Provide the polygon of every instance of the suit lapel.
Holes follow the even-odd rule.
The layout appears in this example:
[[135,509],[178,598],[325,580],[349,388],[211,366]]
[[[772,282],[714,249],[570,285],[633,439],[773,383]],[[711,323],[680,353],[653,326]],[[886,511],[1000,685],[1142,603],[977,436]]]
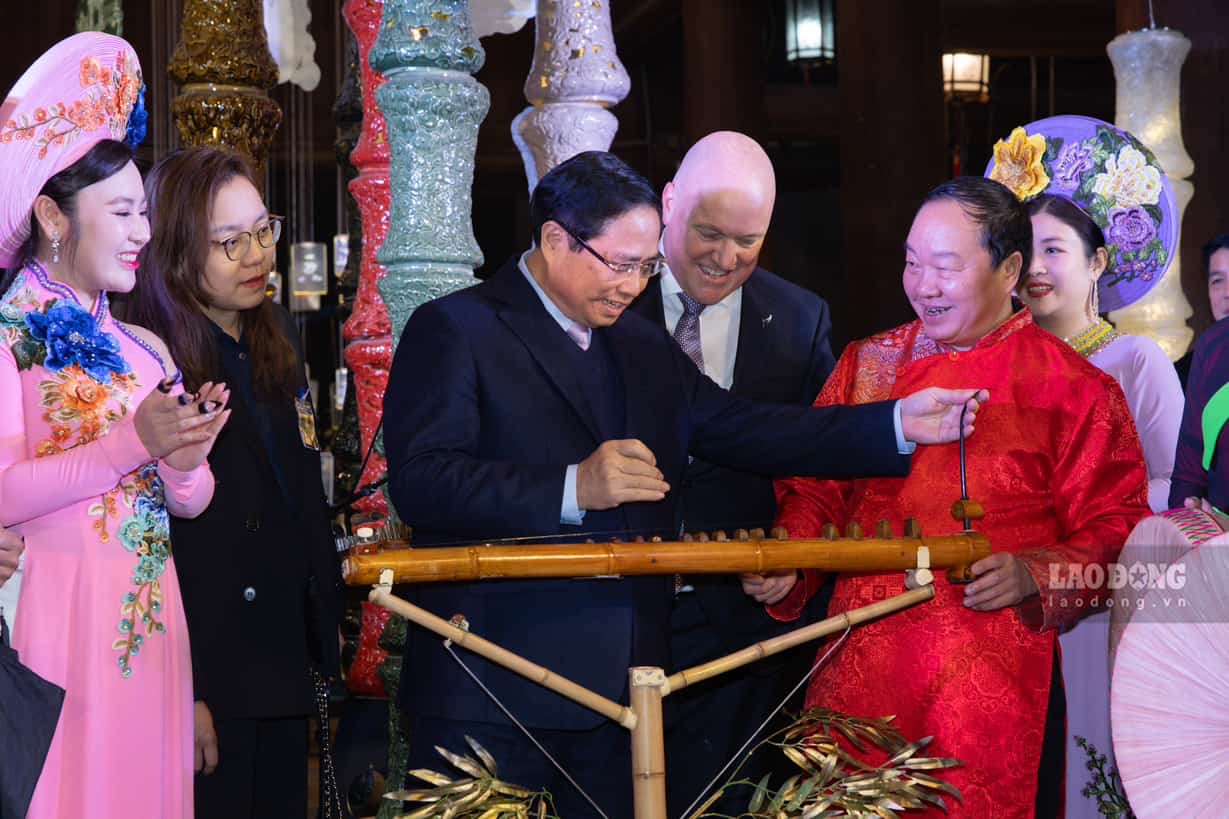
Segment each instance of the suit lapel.
[[756,277],[754,273],[742,287],[742,301],[733,379],[731,386],[732,391],[742,390],[755,381],[765,358],[763,352],[772,327],[773,317],[762,299],[756,286]]
[[635,311],[658,326],[665,327],[662,287],[660,277],[656,277],[646,288],[633,306]]
[[572,408],[598,444],[603,440],[594,414],[585,398],[564,344],[572,343],[548,312],[513,260],[496,274],[499,284],[495,293],[505,304],[497,310],[498,317],[524,345],[541,369],[545,377]]

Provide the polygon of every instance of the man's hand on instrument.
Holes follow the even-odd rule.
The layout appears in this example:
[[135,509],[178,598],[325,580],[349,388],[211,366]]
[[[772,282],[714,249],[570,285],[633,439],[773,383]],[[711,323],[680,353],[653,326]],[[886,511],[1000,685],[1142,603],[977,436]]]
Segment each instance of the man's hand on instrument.
[[938,444],[959,440],[961,413],[967,404],[968,409],[964,421],[964,433],[966,437],[972,434],[978,409],[988,398],[988,390],[950,389],[932,387],[913,393],[900,401],[902,429],[906,440],[921,444]]
[[1229,517],[1223,512],[1210,503],[1206,498],[1189,497],[1184,500],[1184,508],[1193,509],[1198,509],[1204,512],[1214,519],[1219,525],[1222,531],[1229,531]]
[[587,458],[578,465],[576,481],[577,502],[580,510],[606,510],[629,502],[662,500],[671,487],[663,479],[663,474],[656,466],[655,456],[644,443],[635,439],[606,440]]
[[24,547],[23,538],[0,526],[0,587],[4,584],[15,572]]
[[1024,563],[1013,554],[1006,552],[998,552],[976,562],[969,568],[977,579],[965,588],[964,606],[979,611],[992,611],[1016,605],[1039,591],[1035,581]]
[[784,599],[790,592],[796,583],[798,575],[797,570],[780,570],[761,574],[751,573],[740,574],[739,579],[746,594],[758,602],[767,605],[773,605]]

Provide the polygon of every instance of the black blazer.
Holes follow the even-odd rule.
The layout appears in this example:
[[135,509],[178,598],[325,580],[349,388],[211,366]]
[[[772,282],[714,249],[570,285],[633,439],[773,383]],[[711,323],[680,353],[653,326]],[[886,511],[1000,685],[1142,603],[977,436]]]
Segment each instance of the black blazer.
[[[829,345],[830,322],[828,306],[819,296],[758,267],[742,286],[742,302],[731,393],[748,399],[810,406],[836,363]],[[680,487],[683,525],[690,532],[771,527],[776,511],[771,475],[726,467],[697,456],[686,468]],[[727,649],[732,651],[784,629],[764,612],[763,607],[746,596],[734,576],[702,575],[688,578],[710,622],[716,627]],[[660,280],[652,281],[630,309],[664,328],[663,294]],[[784,630],[800,625],[792,622]]]
[[[321,483],[319,451],[303,446],[293,399],[273,405],[248,406],[234,389],[228,404],[234,411],[207,458],[216,482],[211,505],[196,519],[171,518],[172,547],[184,601],[192,652],[194,697],[207,703],[215,718],[272,718],[315,713],[308,673],[320,645],[324,653],[317,664],[326,675],[337,675],[337,630],[342,608],[341,578]],[[270,413],[285,494],[277,481],[269,455],[252,420],[255,412]],[[301,372],[304,364],[297,331],[288,312],[274,305],[288,338],[295,344]],[[314,584],[317,614],[308,610],[308,584]]]
[[[587,458],[604,439],[582,393],[567,345],[571,344],[512,260],[486,282],[419,306],[409,319],[397,346],[385,401],[385,441],[392,499],[400,516],[415,529],[415,545],[508,537],[580,536],[585,531],[672,532],[678,521],[678,492],[657,503],[636,503],[586,515],[583,528],[559,523],[566,467]],[[639,438],[653,451],[668,483],[678,488],[689,452],[766,474],[906,475],[909,459],[896,453],[891,402],[821,409],[751,403],[730,394],[699,373],[662,327],[633,314],[595,332],[611,355],[623,387],[626,421],[619,437]],[[615,700],[624,697],[629,664],[668,665],[669,586],[666,577],[644,577],[621,580],[535,580],[423,585],[409,592],[414,601],[442,617],[465,614],[473,631]],[[400,691],[402,705],[411,713],[459,720],[502,721],[500,713],[444,652],[438,637],[410,626]],[[598,725],[603,718],[467,653],[466,661],[526,724],[547,728],[584,728]]]

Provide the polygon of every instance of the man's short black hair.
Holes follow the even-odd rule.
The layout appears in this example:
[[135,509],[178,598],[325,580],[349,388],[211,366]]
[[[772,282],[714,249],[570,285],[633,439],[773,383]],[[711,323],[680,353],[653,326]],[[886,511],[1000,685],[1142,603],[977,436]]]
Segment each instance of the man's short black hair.
[[610,152],[587,151],[578,154],[553,168],[539,182],[530,199],[530,228],[535,245],[540,243],[542,225],[548,221],[554,221],[564,226],[581,239],[587,241],[601,233],[607,223],[638,207],[651,207],[660,215],[660,199],[648,180]]
[[1020,252],[1022,259],[1019,281],[1023,281],[1030,267],[1032,251],[1032,231],[1031,220],[1026,208],[1009,189],[997,181],[978,176],[963,176],[941,184],[928,193],[922,204],[945,199],[955,200],[967,215],[982,227],[982,244],[990,254],[993,268],[997,268],[1015,252]]
[[1217,252],[1223,249],[1229,249],[1229,233],[1223,233],[1206,243],[1202,249],[1202,253],[1205,275],[1210,275],[1211,271],[1211,258]]

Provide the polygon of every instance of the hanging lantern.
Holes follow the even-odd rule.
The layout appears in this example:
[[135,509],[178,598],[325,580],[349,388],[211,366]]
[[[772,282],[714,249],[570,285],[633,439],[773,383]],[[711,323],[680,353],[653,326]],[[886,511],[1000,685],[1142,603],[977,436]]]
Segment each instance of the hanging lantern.
[[836,55],[834,0],[785,0],[786,42],[786,57],[791,62],[818,62],[834,60]]
[[989,55],[983,54],[958,52],[942,54],[942,68],[945,97],[949,101],[953,100],[985,103],[989,101]]

